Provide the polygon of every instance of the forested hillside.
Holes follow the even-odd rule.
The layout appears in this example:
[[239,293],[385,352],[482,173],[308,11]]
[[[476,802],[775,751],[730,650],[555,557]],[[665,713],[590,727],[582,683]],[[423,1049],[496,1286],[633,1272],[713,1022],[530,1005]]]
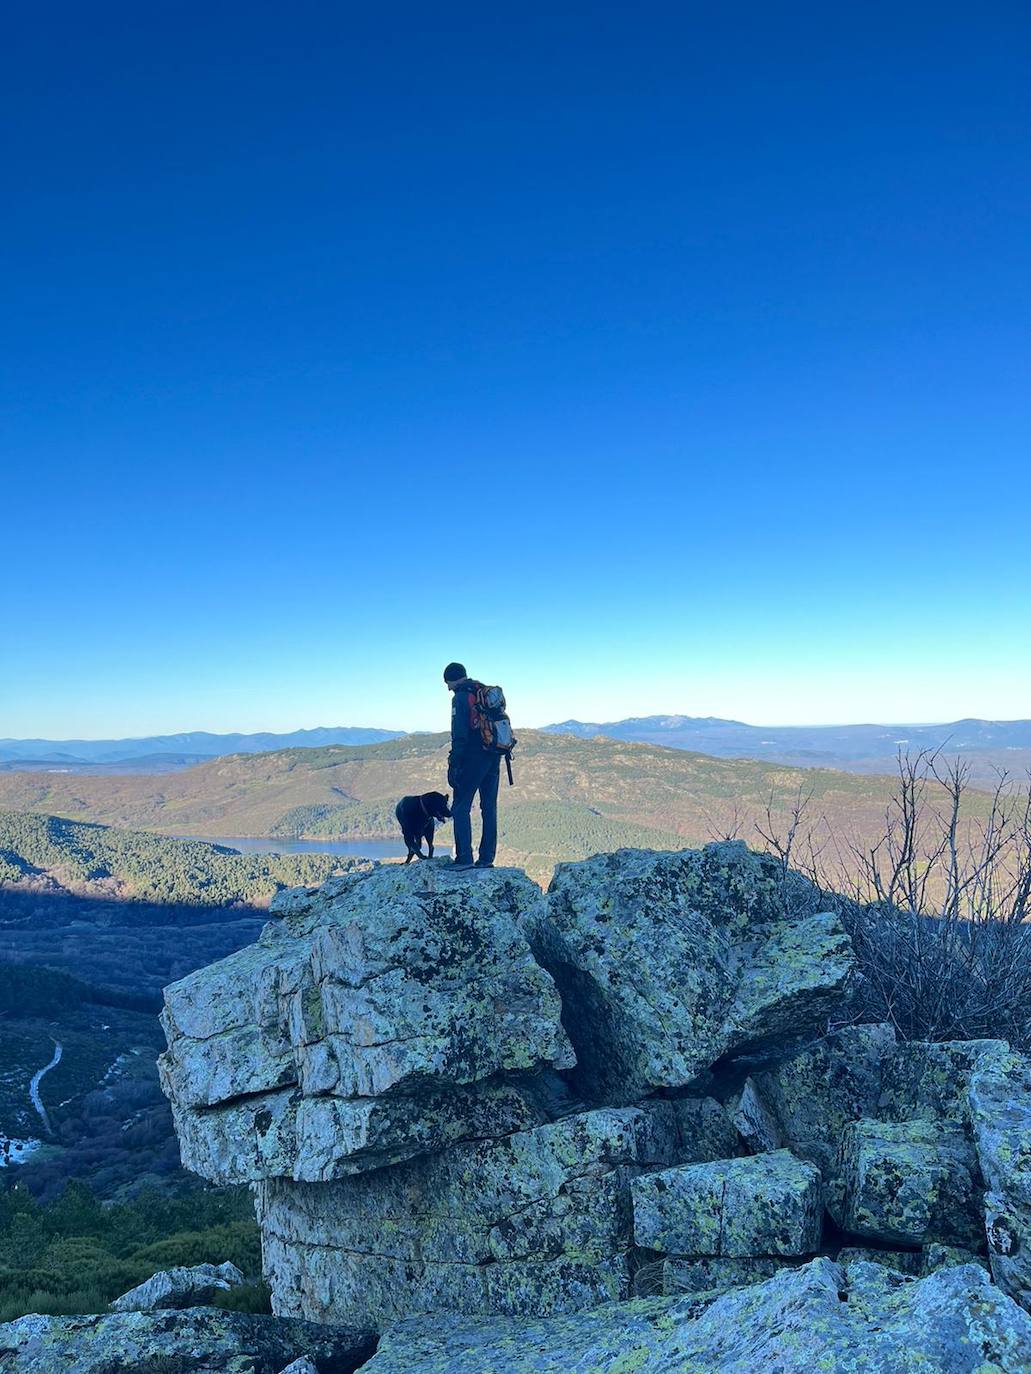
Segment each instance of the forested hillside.
[[0,812],[0,887],[12,885],[51,893],[58,892],[98,898],[129,899],[136,903],[185,904],[208,907],[238,905],[265,906],[274,892],[285,886],[319,882],[341,862],[332,855],[239,854],[233,850],[202,842],[158,836],[95,824],[72,822],[59,816]]
[[218,846],[31,814],[0,814],[0,1177],[18,1177],[42,1198],[55,1197],[68,1179],[84,1180],[103,1197],[133,1196],[147,1185],[174,1191],[188,1185],[180,1169],[168,1108],[158,1086],[155,1061],[164,1041],[157,1016],[163,986],[256,940],[261,930],[269,897],[283,886],[314,883],[357,862],[328,855],[241,855]]

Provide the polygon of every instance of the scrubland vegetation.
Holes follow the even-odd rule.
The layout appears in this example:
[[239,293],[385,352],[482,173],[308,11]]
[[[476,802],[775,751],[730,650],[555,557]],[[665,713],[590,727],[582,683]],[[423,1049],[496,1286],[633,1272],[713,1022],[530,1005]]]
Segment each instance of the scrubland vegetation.
[[22,1181],[0,1190],[0,1321],[8,1321],[28,1311],[53,1314],[103,1311],[112,1300],[159,1270],[179,1265],[232,1260],[253,1283],[225,1297],[224,1304],[266,1311],[267,1297],[260,1284],[260,1250],[258,1233],[246,1189],[194,1189],[174,1199],[155,1191],[146,1192],[130,1203],[102,1204],[86,1184],[72,1181],[56,1200],[41,1206]]
[[873,839],[840,832],[817,810],[812,793],[801,789],[787,815],[768,805],[757,827],[765,844],[784,864],[808,875],[843,913],[864,975],[858,1013],[864,1020],[889,1020],[902,1038],[933,1040],[1003,1038],[1024,1049],[1031,1048],[1031,798],[1027,778],[1015,779],[1000,772],[992,794],[971,793],[968,768],[960,761],[943,761],[937,752],[899,755],[897,784],[885,807],[882,828]]

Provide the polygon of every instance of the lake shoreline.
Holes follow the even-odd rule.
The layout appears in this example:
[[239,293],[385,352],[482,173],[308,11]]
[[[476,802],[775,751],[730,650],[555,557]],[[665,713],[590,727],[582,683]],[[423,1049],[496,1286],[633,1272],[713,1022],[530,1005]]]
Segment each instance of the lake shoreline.
[[350,837],[330,840],[303,837],[285,838],[262,836],[227,836],[174,835],[169,837],[220,846],[240,853],[293,854],[309,853],[338,855],[342,857],[378,859],[404,858],[408,851],[400,835],[396,839],[383,835],[372,837]]

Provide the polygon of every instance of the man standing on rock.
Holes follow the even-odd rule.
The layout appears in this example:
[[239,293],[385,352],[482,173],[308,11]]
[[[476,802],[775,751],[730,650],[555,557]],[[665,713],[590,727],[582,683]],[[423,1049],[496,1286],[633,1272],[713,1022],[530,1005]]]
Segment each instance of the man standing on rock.
[[[476,686],[461,663],[451,662],[444,670],[444,683],[453,695],[451,722],[451,746],[448,769],[448,781],[454,793],[451,806],[455,840],[454,868],[493,868],[497,845],[497,803],[499,786],[501,755],[485,748],[478,726],[476,708]],[[478,859],[473,862],[471,810],[473,798],[479,792],[482,828]]]

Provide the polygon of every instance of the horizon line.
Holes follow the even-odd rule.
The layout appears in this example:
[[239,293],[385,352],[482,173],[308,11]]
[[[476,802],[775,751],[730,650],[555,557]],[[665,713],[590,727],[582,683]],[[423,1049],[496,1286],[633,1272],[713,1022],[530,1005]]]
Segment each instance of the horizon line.
[[[896,720],[843,720],[828,722],[755,722],[711,715],[693,716],[680,712],[653,712],[643,716],[629,716],[601,721],[586,721],[573,717],[540,725],[524,725],[519,728],[547,731],[568,724],[604,727],[624,724],[629,721],[643,721],[672,718],[688,721],[716,721],[758,730],[862,728],[925,728],[954,725],[969,721],[997,725],[1025,723],[1030,717],[997,718],[967,715],[948,720],[906,721]],[[263,735],[284,735],[339,730],[374,730],[400,737],[411,735],[445,733],[447,729],[423,728],[398,729],[391,726],[356,725],[302,726],[287,729],[223,730],[200,728],[176,730],[156,730],[149,733],[123,736],[0,736],[0,745],[35,743],[59,744],[72,743],[140,743],[148,740],[170,738],[179,735],[209,735],[215,738],[230,736],[251,737]]]

